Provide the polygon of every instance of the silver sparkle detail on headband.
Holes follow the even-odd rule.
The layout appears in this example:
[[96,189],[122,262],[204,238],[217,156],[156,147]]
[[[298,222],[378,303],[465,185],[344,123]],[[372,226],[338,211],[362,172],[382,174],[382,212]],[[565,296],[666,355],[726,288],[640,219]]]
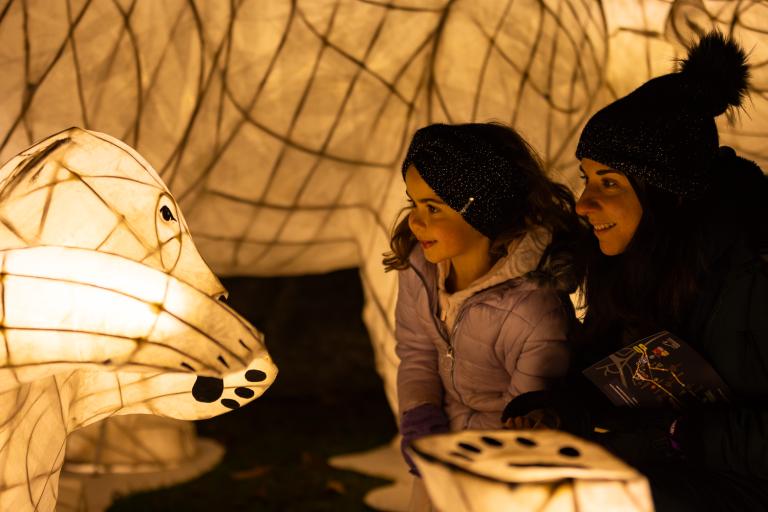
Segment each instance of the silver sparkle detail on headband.
[[469,197],[468,201],[465,204],[458,212],[460,215],[464,215],[467,211],[470,206],[474,203],[475,199],[474,197]]

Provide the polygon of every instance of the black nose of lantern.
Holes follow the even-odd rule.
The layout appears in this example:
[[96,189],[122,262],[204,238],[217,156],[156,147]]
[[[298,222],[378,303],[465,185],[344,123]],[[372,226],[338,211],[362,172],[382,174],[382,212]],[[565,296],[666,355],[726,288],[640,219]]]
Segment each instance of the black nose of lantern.
[[192,390],[193,397],[199,402],[210,403],[219,399],[223,392],[223,381],[221,378],[198,376]]

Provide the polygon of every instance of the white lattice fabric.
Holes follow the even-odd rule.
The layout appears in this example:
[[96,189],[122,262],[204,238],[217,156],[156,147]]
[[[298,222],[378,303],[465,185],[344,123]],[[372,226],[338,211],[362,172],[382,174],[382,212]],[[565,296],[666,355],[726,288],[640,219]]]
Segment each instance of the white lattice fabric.
[[442,512],[459,512],[505,510],[520,512],[653,512],[653,506],[649,487],[645,477],[597,445],[563,432],[550,430],[526,431],[495,430],[491,431],[464,431],[456,433],[427,436],[416,440],[409,450],[421,474],[432,502]]
[[585,120],[602,106],[653,76],[669,72],[695,34],[717,26],[751,51],[753,89],[746,110],[732,126],[720,121],[722,141],[767,168],[768,3],[756,0],[507,0],[478,2],[471,0],[323,0],[218,2],[198,0],[8,0],[0,4],[0,61],[4,73],[0,88],[0,159],[6,159],[50,134],[75,125],[108,133],[135,147],[157,169],[185,211],[201,253],[217,272],[232,275],[286,275],[359,267],[366,297],[364,316],[390,405],[396,407],[393,319],[396,277],[382,272],[381,253],[387,250],[388,230],[404,203],[404,190],[397,167],[413,130],[429,122],[503,121],[515,127],[532,143],[553,175],[577,188],[575,141]]
[[54,510],[67,435],[81,427],[118,414],[145,413],[186,420],[211,417],[238,407],[261,395],[274,379],[277,371],[264,347],[262,334],[220,300],[226,292],[198,255],[177,204],[155,171],[134,150],[110,136],[73,128],[50,137],[10,160],[0,171],[0,325],[0,404],[5,412],[0,435],[0,510]]
[[576,187],[575,142],[583,123],[596,109],[655,75],[669,72],[684,43],[714,25],[735,36],[751,53],[754,86],[748,110],[733,127],[721,122],[722,140],[763,165],[768,163],[765,140],[767,121],[766,80],[768,4],[759,1],[681,0],[523,0],[491,2],[432,0],[396,0],[391,2],[331,0],[207,2],[179,0],[7,1],[0,17],[0,58],[5,76],[0,88],[0,158],[6,158],[45,136],[74,125],[106,132],[131,144],[153,164],[184,208],[202,254],[216,271],[232,275],[302,274],[359,266],[366,291],[366,319],[390,402],[394,407],[394,373],[398,362],[393,349],[394,275],[381,273],[380,256],[387,248],[388,231],[405,198],[397,167],[413,130],[429,122],[502,121],[517,127],[539,152],[553,175]]

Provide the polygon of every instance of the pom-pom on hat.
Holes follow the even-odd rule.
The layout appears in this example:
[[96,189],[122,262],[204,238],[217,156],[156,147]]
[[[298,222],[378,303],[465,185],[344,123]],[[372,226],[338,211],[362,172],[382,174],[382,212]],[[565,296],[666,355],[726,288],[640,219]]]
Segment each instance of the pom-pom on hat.
[[403,178],[409,166],[414,165],[420,176],[447,205],[461,214],[465,221],[482,234],[493,240],[515,221],[521,213],[526,202],[528,188],[522,173],[516,171],[516,163],[510,158],[527,156],[513,154],[521,151],[510,144],[510,130],[503,126],[491,123],[471,123],[458,125],[434,124],[419,129],[414,135],[402,165]]
[[582,132],[576,151],[577,159],[588,158],[625,173],[650,185],[678,195],[695,197],[707,190],[713,181],[719,158],[719,141],[715,118],[730,108],[740,106],[748,88],[749,72],[744,49],[718,31],[707,33],[695,46],[690,48],[678,71],[650,80],[626,96],[615,101],[593,115]]

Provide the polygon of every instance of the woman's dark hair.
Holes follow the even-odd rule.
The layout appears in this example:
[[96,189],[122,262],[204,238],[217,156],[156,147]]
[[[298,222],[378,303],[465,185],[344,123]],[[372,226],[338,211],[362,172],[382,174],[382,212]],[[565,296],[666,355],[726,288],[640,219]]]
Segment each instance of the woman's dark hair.
[[[522,236],[534,226],[542,226],[552,233],[552,241],[542,257],[542,262],[567,255],[576,287],[583,274],[583,260],[576,255],[588,235],[584,222],[575,214],[575,201],[571,192],[566,186],[554,182],[546,176],[540,159],[533,148],[513,129],[498,123],[487,123],[485,133],[488,143],[493,144],[498,152],[505,155],[508,160],[514,163],[515,171],[521,174],[527,185],[528,194],[521,214],[514,218],[510,218],[507,226],[491,243],[490,251],[493,261],[505,256],[510,242]],[[383,263],[386,270],[402,270],[409,267],[408,257],[416,244],[416,239],[408,225],[409,207],[401,211],[391,234],[390,245],[391,251],[384,255]]]
[[713,270],[715,261],[734,240],[743,239],[754,248],[765,243],[766,205],[766,178],[755,164],[729,153],[710,193],[695,199],[685,199],[627,176],[637,195],[643,210],[641,221],[630,243],[621,255],[606,256],[601,253],[596,238],[592,237],[587,254],[587,269],[582,298],[587,307],[587,315],[580,341],[598,347],[604,344],[609,351],[622,335],[639,338],[664,329],[684,336],[692,326],[687,323],[704,278]]

